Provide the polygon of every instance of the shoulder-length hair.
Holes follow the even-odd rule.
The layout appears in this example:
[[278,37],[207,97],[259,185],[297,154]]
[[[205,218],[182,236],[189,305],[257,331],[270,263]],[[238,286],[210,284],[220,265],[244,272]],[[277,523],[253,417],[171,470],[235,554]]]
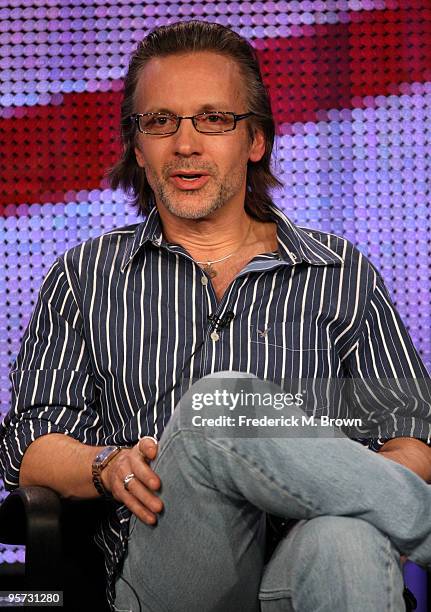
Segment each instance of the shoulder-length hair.
[[268,208],[272,203],[270,189],[283,185],[271,171],[271,157],[275,134],[275,125],[269,96],[263,81],[256,52],[249,42],[230,29],[219,24],[193,20],[180,22],[156,28],[149,33],[138,46],[131,58],[124,85],[124,94],[121,109],[121,134],[123,145],[123,156],[109,172],[110,185],[114,188],[121,187],[131,199],[140,214],[147,215],[154,205],[154,194],[146,178],[144,170],[138,166],[135,155],[136,124],[129,119],[135,112],[135,94],[140,74],[147,62],[153,58],[192,52],[209,51],[224,55],[234,60],[240,68],[246,89],[247,111],[253,113],[248,123],[250,139],[257,128],[261,130],[265,137],[265,151],[263,157],[257,162],[248,161],[245,210],[257,219],[268,220]]

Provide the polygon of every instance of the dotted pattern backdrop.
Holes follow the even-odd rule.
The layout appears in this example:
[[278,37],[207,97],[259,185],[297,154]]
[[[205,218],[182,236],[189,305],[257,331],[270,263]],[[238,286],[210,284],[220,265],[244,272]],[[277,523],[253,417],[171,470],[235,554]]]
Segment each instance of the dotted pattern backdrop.
[[[137,221],[122,193],[109,190],[105,177],[106,169],[115,162],[120,150],[118,127],[122,80],[129,55],[135,45],[152,27],[185,18],[202,18],[228,25],[250,40],[257,49],[278,124],[274,167],[286,187],[273,195],[276,203],[300,224],[345,235],[360,247],[379,268],[426,364],[431,367],[431,313],[429,309],[431,248],[430,191],[431,117],[431,6],[429,0],[318,0],[259,2],[194,2],[184,3],[119,0],[15,0],[0,2],[0,304],[0,416],[7,411],[10,391],[8,375],[44,275],[55,258],[69,247],[114,227]],[[22,549],[0,548],[0,563],[22,559]]]

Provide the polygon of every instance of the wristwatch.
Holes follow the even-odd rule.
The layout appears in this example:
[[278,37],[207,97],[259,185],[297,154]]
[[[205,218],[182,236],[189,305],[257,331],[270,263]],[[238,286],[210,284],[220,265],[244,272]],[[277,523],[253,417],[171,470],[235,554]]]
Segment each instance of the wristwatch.
[[101,474],[103,470],[108,464],[122,449],[122,447],[114,446],[108,446],[100,451],[93,460],[92,467],[92,477],[93,483],[99,495],[110,499],[112,496],[105,488],[102,483]]

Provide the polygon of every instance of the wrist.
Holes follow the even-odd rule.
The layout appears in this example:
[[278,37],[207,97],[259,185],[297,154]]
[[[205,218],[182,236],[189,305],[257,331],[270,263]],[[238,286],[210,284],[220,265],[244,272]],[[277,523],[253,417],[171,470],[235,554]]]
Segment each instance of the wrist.
[[100,496],[108,498],[112,497],[106,483],[103,479],[103,473],[112,461],[120,452],[123,448],[116,446],[110,446],[100,449],[94,458],[92,464],[92,479],[94,487]]

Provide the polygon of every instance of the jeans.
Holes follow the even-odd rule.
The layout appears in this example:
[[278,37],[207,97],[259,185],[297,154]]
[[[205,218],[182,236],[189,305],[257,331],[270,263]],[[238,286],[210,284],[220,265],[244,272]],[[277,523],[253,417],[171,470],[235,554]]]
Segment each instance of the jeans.
[[[209,376],[196,383],[184,394],[163,434],[153,469],[159,474],[162,484],[160,494],[165,506],[156,526],[149,526],[132,517],[129,534],[128,551],[121,574],[116,583],[115,609],[151,612],[349,612],[378,611],[405,612],[400,553],[423,566],[431,565],[431,487],[410,470],[373,452],[344,436],[328,437],[310,426],[305,437],[274,438],[214,437],[202,429],[188,425],[192,392],[206,391]],[[265,565],[265,512],[298,520],[278,545],[269,562]],[[224,376],[251,377],[245,374],[228,372]],[[291,414],[301,414],[299,408],[292,407]],[[273,389],[273,384],[258,382]]]

